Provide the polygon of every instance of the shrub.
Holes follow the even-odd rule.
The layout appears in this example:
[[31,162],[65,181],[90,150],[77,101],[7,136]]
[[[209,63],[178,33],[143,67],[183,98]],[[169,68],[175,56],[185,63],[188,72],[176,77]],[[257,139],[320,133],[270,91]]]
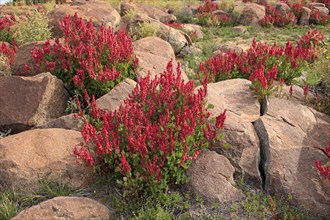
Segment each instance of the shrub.
[[17,46],[14,40],[13,45],[8,44],[10,43],[2,42],[0,45],[0,76],[6,76],[11,75],[11,71],[10,66],[14,60],[16,55],[17,47]]
[[330,17],[330,15],[325,16],[321,14],[319,10],[315,9],[314,8],[311,12],[310,17],[310,23],[312,24],[323,25],[327,25],[325,24],[329,23]]
[[6,42],[11,43],[14,38],[13,35],[12,31],[12,27],[14,24],[16,20],[15,16],[7,17],[6,16],[0,19],[0,42],[2,41]]
[[266,43],[256,42],[254,39],[249,50],[240,54],[236,54],[235,51],[229,51],[215,57],[211,57],[203,63],[201,64],[199,74],[206,75],[208,76],[210,81],[215,81],[215,82],[227,79],[240,78],[250,79],[252,82],[252,87],[261,102],[265,98],[270,95],[273,89],[272,85],[274,80],[279,80],[287,83],[291,83],[293,79],[301,76],[302,71],[306,66],[308,62],[313,62],[317,57],[317,52],[315,47],[322,41],[324,36],[321,32],[314,30],[310,30],[298,41],[296,47],[289,40],[285,45],[285,47],[279,47],[275,43],[271,46]]
[[[94,97],[91,102],[93,117],[90,123],[86,121],[82,132],[85,142],[82,146],[75,148],[74,153],[77,157],[89,165],[94,167],[102,173],[110,173],[115,175],[118,182],[124,185],[127,193],[136,195],[143,191],[159,192],[167,188],[169,184],[178,184],[187,182],[185,171],[193,160],[198,156],[200,149],[206,148],[210,140],[216,138],[216,132],[207,121],[210,115],[204,105],[207,92],[207,83],[195,94],[194,85],[192,81],[185,83],[181,78],[181,72],[179,64],[177,70],[177,75],[174,74],[172,63],[170,61],[165,72],[151,81],[150,75],[140,80],[132,93],[118,111],[102,112],[96,107]],[[223,128],[225,117],[225,112],[216,118],[216,129]]]
[[14,27],[13,37],[15,38],[18,44],[23,44],[28,42],[46,40],[51,38],[51,34],[50,29],[48,25],[48,18],[44,13],[36,11],[31,11],[25,19],[22,18],[18,19],[16,24]]
[[90,20],[87,24],[76,14],[72,17],[66,16],[60,24],[61,28],[64,33],[64,40],[56,39],[52,46],[48,40],[43,46],[43,48],[35,47],[31,52],[34,59],[34,71],[38,73],[48,71],[62,80],[66,85],[70,92],[78,94],[82,97],[85,88],[89,94],[94,94],[97,98],[107,93],[119,82],[123,79],[129,77],[134,78],[134,70],[137,66],[137,59],[133,57],[132,39],[127,34],[124,30],[120,30],[116,33],[110,28],[105,28],[103,24],[97,31]]
[[135,34],[133,34],[133,38],[134,40],[138,40],[149,36],[156,36],[159,29],[159,28],[158,24],[154,23],[146,22],[140,22],[142,23],[138,23],[138,28],[135,32]]
[[206,0],[203,5],[200,5],[197,10],[198,10],[197,19],[198,17],[198,23],[202,25],[205,25],[213,27],[218,27],[225,26],[230,24],[230,18],[226,15],[222,14],[220,15],[216,15],[212,13],[217,10],[218,10],[218,4],[213,2],[210,0]]

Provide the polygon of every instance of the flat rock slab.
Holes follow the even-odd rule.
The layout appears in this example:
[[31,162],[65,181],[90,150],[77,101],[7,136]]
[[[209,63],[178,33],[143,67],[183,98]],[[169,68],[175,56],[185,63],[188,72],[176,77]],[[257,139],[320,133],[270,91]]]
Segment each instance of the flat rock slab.
[[225,109],[230,112],[236,114],[246,121],[252,122],[258,119],[260,115],[260,105],[255,96],[250,90],[251,82],[245,79],[232,79],[208,84],[208,93],[207,100],[209,104],[213,104],[214,108],[209,110],[211,114],[211,117],[215,117]]
[[129,78],[125,79],[114,87],[112,90],[103,96],[96,100],[97,106],[102,110],[109,110],[113,111],[119,109],[120,105],[123,105],[125,100],[127,99],[134,89],[137,83],[133,80]]
[[61,80],[49,73],[44,73],[31,77],[22,77],[18,76],[0,77],[0,128],[6,130],[11,129],[14,134],[32,128],[30,127],[39,126],[51,119],[59,117],[63,115],[69,98],[69,95],[65,89]]
[[188,176],[190,180],[189,185],[193,190],[201,195],[209,202],[218,202],[223,203],[232,201],[236,201],[243,198],[243,194],[237,189],[232,185],[234,185],[233,174],[235,170],[228,159],[224,156],[220,155],[213,151],[206,150],[201,152],[196,160],[192,164],[188,170]]
[[87,182],[87,170],[77,163],[76,159],[73,154],[73,148],[83,142],[80,132],[76,131],[54,128],[52,129],[38,129],[27,131],[0,139],[0,189],[11,187],[17,187],[24,190],[25,193],[35,191],[38,187],[38,182],[39,178],[44,177],[55,181],[60,180],[68,182],[69,186],[76,188],[80,187]]
[[55,198],[45,201],[28,209],[24,210],[17,215],[11,220],[38,220],[44,219],[61,220],[65,219],[76,220],[81,220],[85,219],[92,220],[106,220],[110,219],[110,212],[108,208],[102,204],[94,200],[88,198],[80,197],[55,197]]

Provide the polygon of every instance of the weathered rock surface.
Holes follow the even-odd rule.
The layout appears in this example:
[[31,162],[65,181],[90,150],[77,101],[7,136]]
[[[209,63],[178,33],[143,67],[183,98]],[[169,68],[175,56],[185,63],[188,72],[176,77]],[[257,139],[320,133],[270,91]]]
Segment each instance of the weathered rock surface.
[[96,201],[88,198],[80,197],[55,197],[55,198],[45,201],[28,209],[24,210],[17,215],[11,220],[18,220],[22,219],[27,220],[47,219],[60,220],[66,219],[75,220],[89,219],[100,220],[106,220],[110,219],[110,211],[107,207]]
[[61,128],[71,130],[81,131],[84,125],[84,123],[82,119],[80,118],[75,118],[73,113],[68,115],[62,116],[56,119],[54,119],[39,127],[37,128]]
[[0,128],[7,130],[11,129],[13,133],[21,132],[35,126],[39,126],[45,123],[49,120],[62,116],[64,113],[69,96],[63,85],[62,81],[49,73],[44,73],[31,77],[22,77],[16,76],[4,77],[0,77]]
[[197,39],[202,39],[204,38],[204,34],[201,29],[203,28],[199,25],[195,24],[184,24],[182,28],[187,34],[188,32],[190,36],[192,36]]
[[[244,5],[242,9],[242,13],[239,19],[239,23],[243,25],[257,24],[258,22],[264,18],[265,14],[265,7],[257,4],[255,3],[248,3]],[[243,6],[238,6],[241,7]]]
[[243,196],[243,194],[233,186],[234,182],[233,178],[233,174],[235,170],[233,166],[231,165],[229,160],[225,157],[216,153],[216,152],[207,150],[200,153],[198,157],[192,164],[188,170],[188,176],[190,179],[189,187],[193,188],[197,192],[201,195],[209,202],[219,202],[221,203],[240,200]]
[[56,181],[59,180],[68,182],[69,186],[76,188],[81,187],[86,181],[86,169],[83,169],[81,165],[78,164],[73,154],[73,148],[83,142],[80,132],[76,131],[55,128],[53,129],[38,129],[27,131],[0,139],[0,189],[4,189],[8,187],[18,187],[18,189],[24,189],[25,193],[36,191],[38,188],[38,181],[41,177]]
[[301,13],[301,17],[299,21],[299,24],[302,25],[309,25],[309,21],[311,13],[312,10],[306,7],[302,7]]
[[[141,68],[137,72],[137,78],[141,78],[145,76],[150,72],[151,77],[155,77],[155,76],[160,74],[160,73],[164,72],[169,61],[172,60],[175,68],[177,66],[174,51],[169,43],[157,37],[152,37],[147,37],[137,41],[133,43],[134,52],[137,56],[139,60],[139,64]],[[187,80],[188,78],[183,72],[183,79]]]
[[[214,108],[210,109],[211,117],[215,117],[222,113],[226,108],[227,112],[227,117],[225,123],[224,133],[225,137],[223,141],[212,144],[211,149],[227,157],[236,169],[235,175],[243,175],[247,183],[259,186],[260,177],[259,176],[258,165],[259,141],[253,127],[252,122],[258,119],[260,114],[260,106],[255,96],[249,89],[251,82],[244,79],[233,79],[214,83],[208,84],[208,94],[207,99],[209,103],[214,105]],[[224,147],[224,145],[229,145],[229,147]]]
[[269,135],[270,153],[270,187],[269,189],[272,194],[284,196],[292,195],[294,200],[297,205],[312,212],[316,216],[330,216],[330,190],[329,183],[323,181],[314,165],[315,160],[327,161],[327,156],[318,149],[328,144],[329,139],[324,137],[330,137],[330,120],[328,116],[310,109],[297,102],[284,99],[272,98],[269,103],[267,115],[261,117]]
[[72,16],[76,13],[86,21],[92,20],[92,21],[95,26],[100,26],[103,22],[106,27],[111,27],[115,29],[117,28],[120,22],[121,18],[119,13],[108,3],[104,1],[98,0],[81,0],[79,1],[75,1],[70,4],[65,4],[59,5],[51,11],[48,15],[50,21],[49,25],[53,27],[52,31],[54,37],[62,37],[63,35],[58,22],[63,20],[66,15],[68,14]]
[[170,27],[155,19],[151,18],[145,14],[141,13],[135,15],[131,18],[123,17],[123,20],[125,20],[125,25],[128,32],[133,36],[135,35],[138,36],[141,29],[141,26],[145,23],[146,23],[155,30],[155,35],[166,41],[171,45],[173,49],[175,54],[179,54],[184,48],[190,45],[190,41],[189,43],[188,40],[191,41],[188,35],[181,31]]
[[134,89],[137,83],[133,80],[127,78],[118,84],[108,93],[96,100],[97,105],[100,109],[105,110],[118,110],[120,106],[124,104],[125,99],[127,99]]
[[176,21],[176,17],[172,14],[170,14],[155,7],[150,6],[145,4],[137,3],[136,4],[130,3],[122,3],[121,6],[121,15],[125,15],[129,10],[134,10],[138,13],[143,13],[150,17],[151,18],[155,19],[161,22],[171,22]]

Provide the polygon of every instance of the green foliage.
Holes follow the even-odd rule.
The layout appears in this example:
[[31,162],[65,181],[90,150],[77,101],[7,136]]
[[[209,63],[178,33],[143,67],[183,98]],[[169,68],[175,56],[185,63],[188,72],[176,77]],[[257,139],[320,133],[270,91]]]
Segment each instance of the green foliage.
[[18,19],[18,21],[14,28],[13,35],[19,45],[29,42],[36,41],[46,40],[51,38],[51,34],[50,29],[48,25],[48,20],[47,16],[43,13],[36,11],[31,11],[29,15],[26,19]]
[[[68,187],[67,183],[62,180],[50,180],[46,178],[40,178],[38,182],[39,184],[39,190],[34,194],[28,194],[24,193],[24,189],[18,189],[11,188],[4,191],[0,196],[0,220],[8,220],[15,216],[18,212],[24,209],[32,206],[38,204],[43,201],[49,199],[59,196],[67,196],[74,192]],[[19,193],[15,191],[18,190]]]
[[149,36],[156,36],[159,29],[159,27],[157,23],[152,23],[145,21],[146,22],[139,23],[136,31],[133,37],[134,40],[138,40]]
[[11,43],[14,38],[13,34],[9,31],[6,29],[2,29],[4,30],[0,30],[0,42],[2,41],[6,42]]
[[44,178],[40,178],[38,182],[39,184],[39,189],[38,194],[43,196],[48,199],[50,199],[59,196],[69,196],[73,191],[68,185],[68,183],[61,179],[59,180],[52,180],[42,177]]
[[17,207],[18,195],[13,191],[9,190],[4,192],[0,195],[0,219],[3,220],[8,220],[15,216],[17,211]]
[[145,220],[149,219],[152,220],[157,219],[161,220],[172,219],[190,219],[188,211],[191,205],[188,199],[189,198],[188,194],[182,195],[178,192],[158,192],[160,193],[150,195],[143,198],[143,202],[141,204],[141,198],[129,199],[118,196],[114,196],[114,210],[115,208],[114,218],[119,219],[125,219],[136,220],[141,219]]

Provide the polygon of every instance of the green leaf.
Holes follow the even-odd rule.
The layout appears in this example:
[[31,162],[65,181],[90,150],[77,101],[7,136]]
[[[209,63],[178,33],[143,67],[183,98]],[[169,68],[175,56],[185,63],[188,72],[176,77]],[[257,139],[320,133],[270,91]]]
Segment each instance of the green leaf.
[[213,104],[208,104],[207,108],[212,109],[215,107]]

